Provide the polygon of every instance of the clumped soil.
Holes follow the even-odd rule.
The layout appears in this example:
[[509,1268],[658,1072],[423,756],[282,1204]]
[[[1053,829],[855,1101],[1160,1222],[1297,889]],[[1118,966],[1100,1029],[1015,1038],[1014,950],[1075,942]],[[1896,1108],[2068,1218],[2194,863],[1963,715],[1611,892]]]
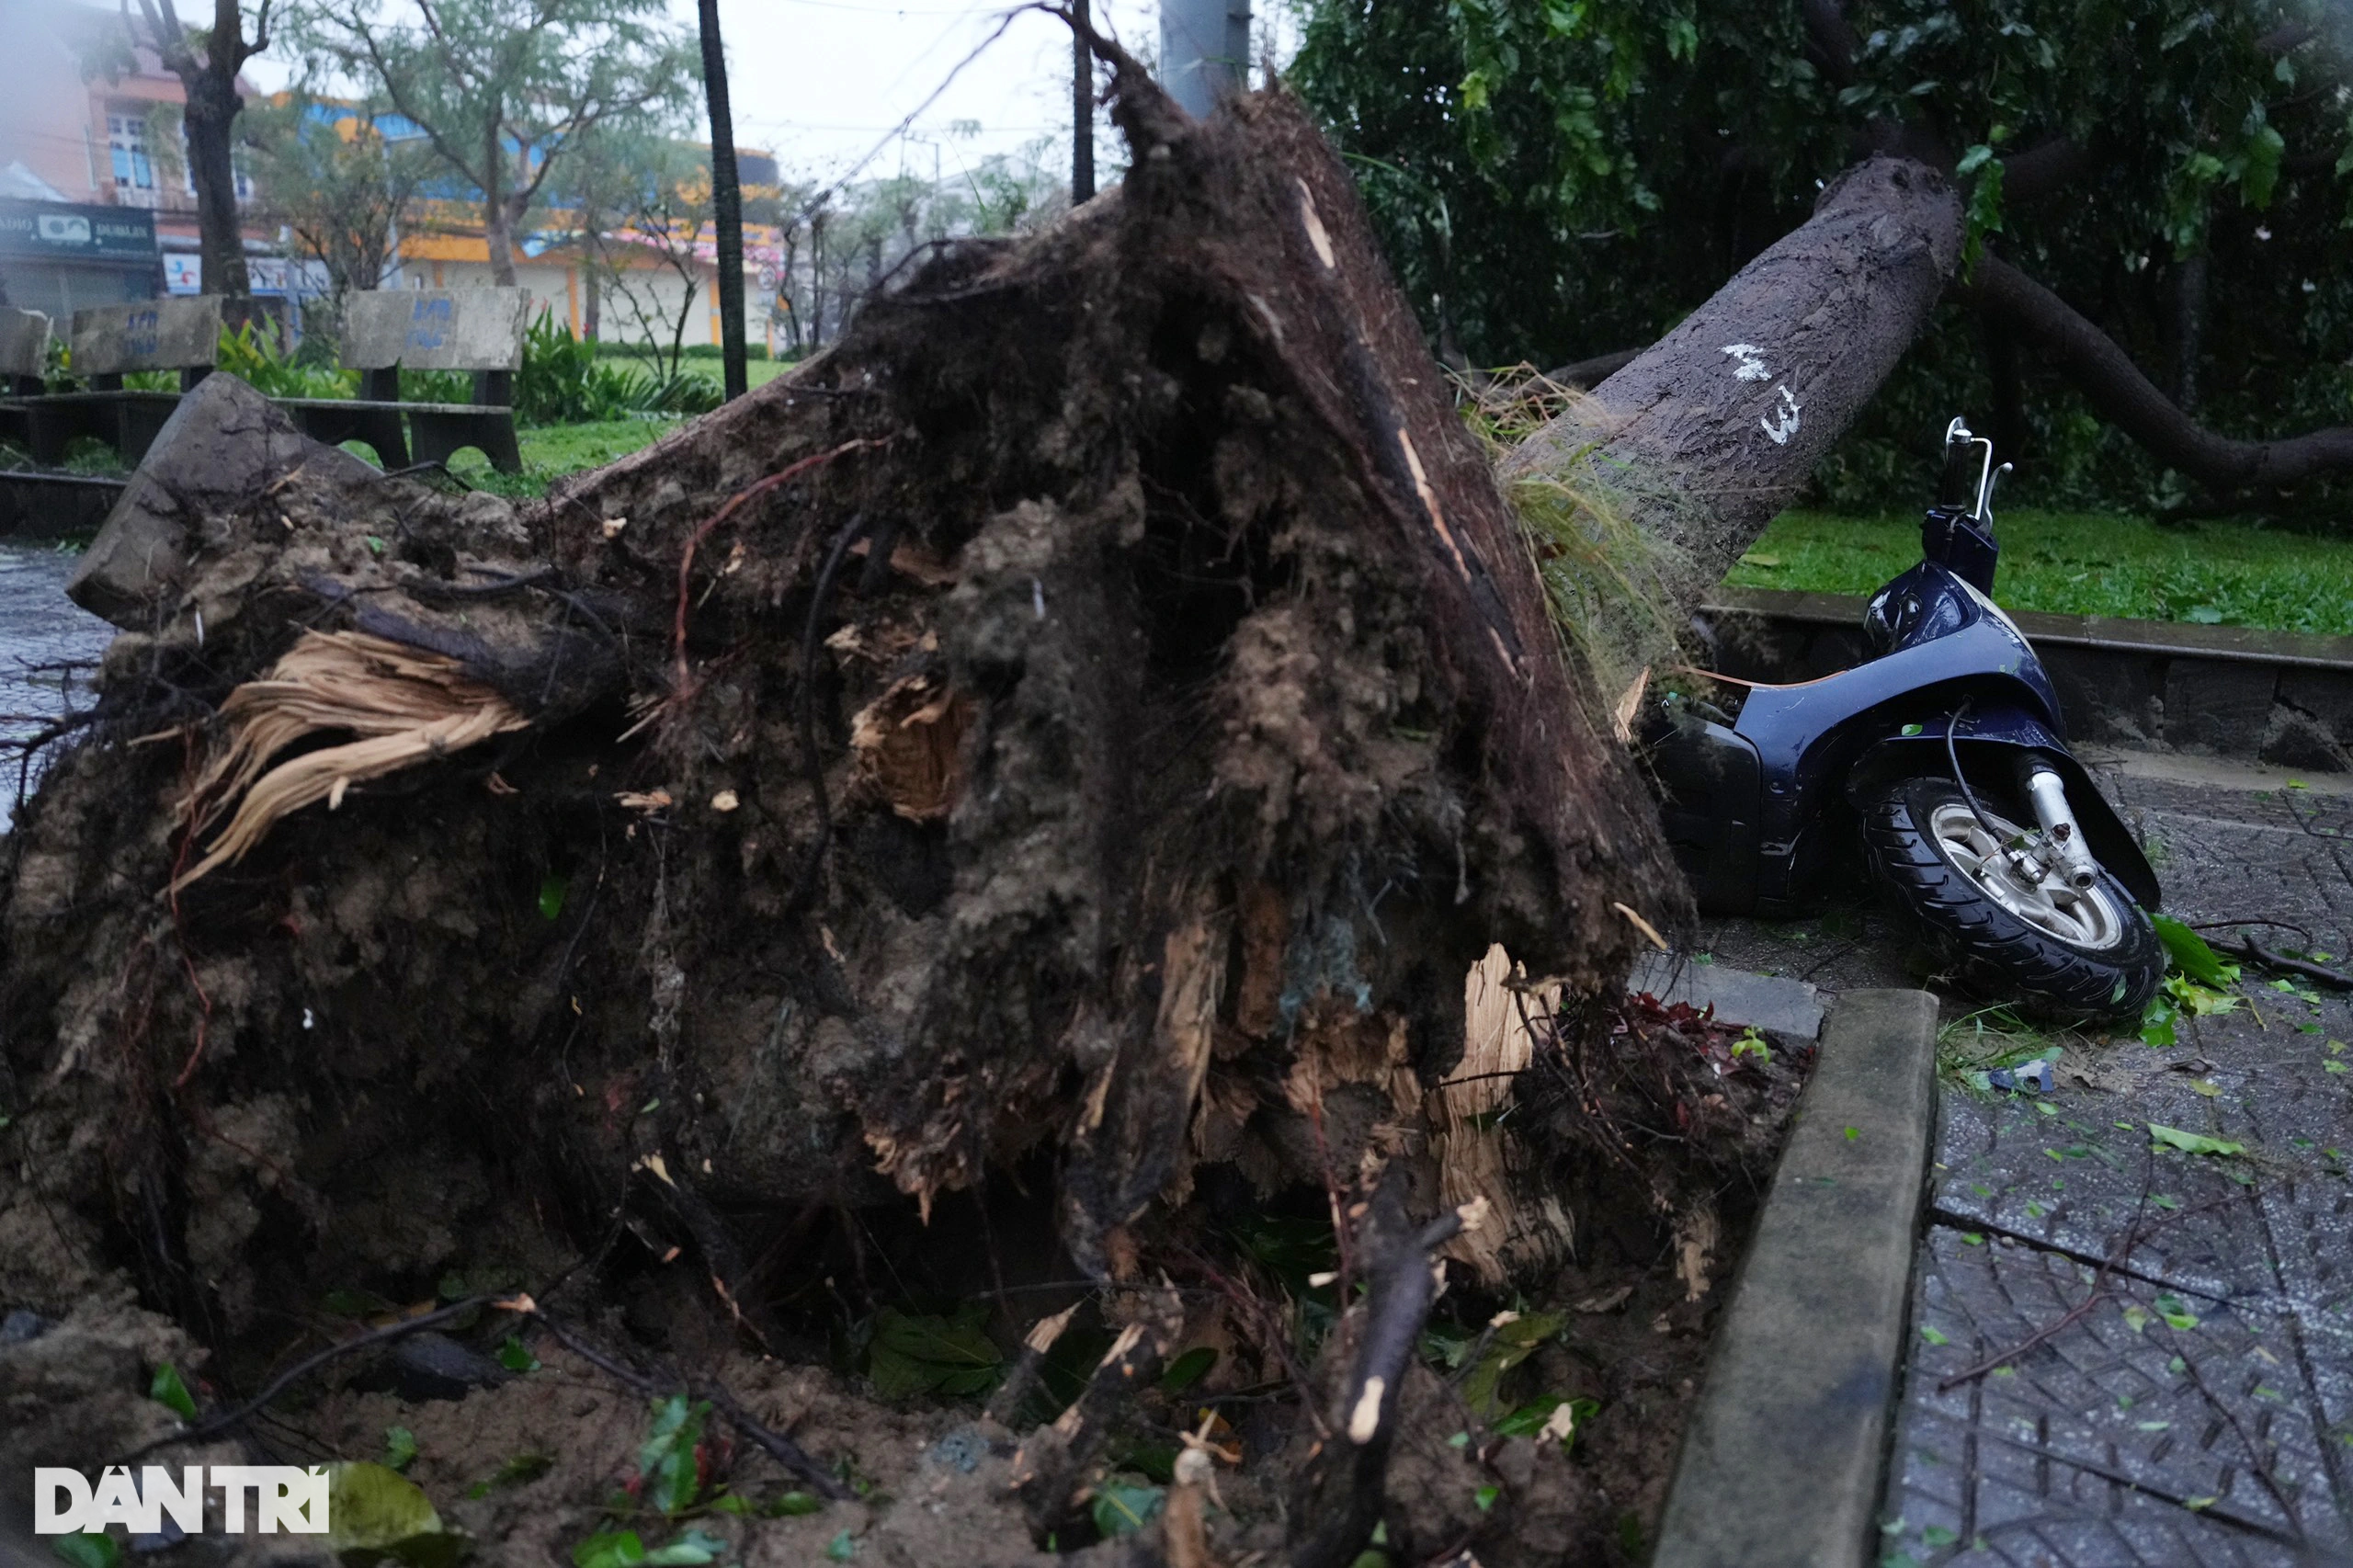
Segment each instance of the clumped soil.
[[[1642,921],[1673,928],[1687,904],[1635,777],[1553,631],[1524,545],[1377,255],[1345,174],[1293,103],[1269,97],[1194,125],[1112,51],[1132,176],[1044,234],[934,247],[874,298],[839,347],[657,445],[529,506],[382,475],[305,440],[240,382],[211,377],[134,479],[144,542],[93,551],[91,596],[118,623],[98,706],[54,756],[0,859],[0,1304],[32,1313],[0,1354],[0,1470],[113,1460],[171,1430],[145,1380],[168,1360],[192,1381],[210,1454],[371,1460],[395,1426],[415,1436],[415,1477],[493,1561],[559,1561],[601,1523],[668,1539],[635,1477],[654,1406],[675,1389],[713,1403],[700,1483],[773,1501],[793,1443],[817,1461],[794,1485],[855,1494],[804,1517],[699,1517],[754,1562],[1015,1562],[1093,1542],[1107,1475],[1165,1480],[1184,1427],[1214,1449],[1210,1561],[1295,1555],[1341,1487],[1351,1365],[1398,1255],[1376,1221],[1489,1199],[1486,1221],[1449,1241],[1433,1335],[1460,1352],[1403,1380],[1382,1525],[1397,1560],[1608,1561],[1652,1513],[1713,1304],[1795,1080],[1687,1017],[1607,1011]],[[1464,974],[1501,942],[1547,1002],[1523,1034],[1466,1025]],[[1494,1426],[1552,1394],[1600,1402],[1574,1449]],[[1476,1401],[1462,1393],[1514,1341],[1500,1309],[1566,1314]],[[365,1332],[380,1335],[230,1423],[283,1369]],[[1181,1531],[1159,1523],[1098,1550],[1182,1563]],[[1017,1354],[1023,1335],[1065,1306],[1080,1309],[1040,1366]],[[472,1302],[425,1334],[391,1331],[433,1302]],[[1004,1366],[1016,1384],[988,1414],[966,1399]]]

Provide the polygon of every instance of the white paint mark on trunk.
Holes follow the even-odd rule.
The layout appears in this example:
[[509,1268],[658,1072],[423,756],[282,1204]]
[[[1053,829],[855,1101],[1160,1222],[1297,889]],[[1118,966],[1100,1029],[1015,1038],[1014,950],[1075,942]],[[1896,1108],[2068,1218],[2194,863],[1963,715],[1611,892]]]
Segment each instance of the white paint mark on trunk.
[[1777,387],[1781,405],[1769,417],[1760,418],[1759,424],[1770,440],[1777,446],[1783,445],[1800,429],[1801,406],[1785,383]]
[[1756,346],[1741,343],[1722,347],[1721,352],[1735,358],[1735,379],[1745,381],[1760,381],[1769,380],[1772,374],[1761,357],[1761,350]]

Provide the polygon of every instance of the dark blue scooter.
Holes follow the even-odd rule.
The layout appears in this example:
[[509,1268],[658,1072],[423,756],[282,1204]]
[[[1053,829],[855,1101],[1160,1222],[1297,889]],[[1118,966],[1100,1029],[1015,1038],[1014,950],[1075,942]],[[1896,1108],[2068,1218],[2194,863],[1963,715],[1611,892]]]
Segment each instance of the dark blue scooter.
[[1699,692],[1669,693],[1645,727],[1646,753],[1662,791],[1665,831],[1707,912],[1791,915],[1818,897],[1826,876],[1859,845],[1867,872],[1940,953],[1949,972],[1983,994],[2051,1016],[2078,1018],[2137,1015],[2162,981],[2166,959],[2146,913],[2160,906],[2160,889],[2145,857],[2067,745],[2057,692],[2025,636],[1991,598],[1998,554],[1990,509],[1996,477],[1991,445],[1954,418],[1947,431],[1943,481],[1922,526],[1924,560],[1873,595],[1865,611],[1866,663],[1796,686],[1761,685],[1692,671]]

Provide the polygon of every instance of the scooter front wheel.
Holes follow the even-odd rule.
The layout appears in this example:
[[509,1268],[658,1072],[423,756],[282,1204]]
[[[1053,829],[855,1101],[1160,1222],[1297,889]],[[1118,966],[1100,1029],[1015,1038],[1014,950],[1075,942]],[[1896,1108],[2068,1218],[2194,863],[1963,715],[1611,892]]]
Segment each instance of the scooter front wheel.
[[2039,883],[2017,871],[2003,850],[2024,835],[2017,825],[1988,810],[1982,822],[1956,784],[1949,778],[1924,777],[1897,780],[1865,810],[1864,845],[1872,874],[1898,908],[1922,932],[1958,980],[1994,1001],[2012,1001],[2039,1015],[2075,1019],[2138,1016],[2163,980],[2165,953],[2145,912],[2108,871],[2079,892],[2051,877]]

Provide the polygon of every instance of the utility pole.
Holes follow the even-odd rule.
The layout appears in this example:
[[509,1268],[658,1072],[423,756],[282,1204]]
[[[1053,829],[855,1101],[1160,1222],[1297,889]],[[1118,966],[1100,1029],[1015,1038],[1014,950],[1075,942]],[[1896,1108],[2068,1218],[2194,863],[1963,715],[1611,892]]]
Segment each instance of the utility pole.
[[1071,203],[1074,207],[1091,199],[1096,192],[1093,138],[1095,105],[1093,56],[1087,40],[1090,28],[1089,0],[1070,0],[1074,44],[1074,139],[1071,191]]
[[724,396],[731,401],[747,391],[741,193],[732,127],[723,46],[716,0],[699,0],[699,18],[710,134],[719,303],[722,322]]
[[1197,119],[1207,118],[1220,99],[1244,90],[1247,78],[1250,15],[1248,0],[1161,0],[1161,85],[1187,112]]

